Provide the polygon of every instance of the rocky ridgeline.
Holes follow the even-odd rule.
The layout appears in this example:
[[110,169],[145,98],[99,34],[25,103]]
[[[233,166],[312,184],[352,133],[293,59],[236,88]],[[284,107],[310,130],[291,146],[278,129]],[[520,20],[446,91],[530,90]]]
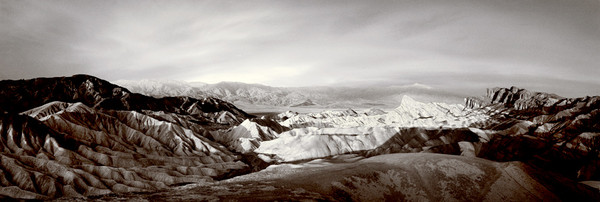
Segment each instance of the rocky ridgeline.
[[470,153],[469,156],[475,156],[482,142],[489,140],[486,132],[468,129],[471,124],[485,121],[490,117],[478,110],[465,109],[463,105],[451,105],[443,103],[425,103],[419,102],[405,95],[399,106],[392,111],[370,110],[360,113],[351,109],[340,111],[326,111],[319,113],[300,114],[291,112],[282,113],[278,115],[281,125],[291,127],[292,130],[281,133],[274,139],[261,142],[254,152],[264,154],[263,159],[267,161],[290,162],[352,153],[369,156],[392,153],[423,152],[432,152],[450,154]]
[[155,192],[180,184],[205,182],[252,171],[249,160],[227,149],[226,145],[218,143],[209,131],[238,124],[251,117],[231,104],[215,98],[196,99],[183,97],[154,98],[130,92],[126,89],[97,78],[85,75],[76,75],[72,77],[42,78],[27,80],[15,80],[0,81],[0,109],[3,113],[0,122],[0,196],[24,199],[51,199],[61,197],[71,197],[82,198],[99,195],[138,192]]
[[247,119],[239,125],[225,130],[210,131],[214,140],[224,145],[227,145],[229,150],[235,151],[241,153],[248,153],[253,151],[260,146],[260,142],[272,140],[278,137],[282,130],[277,130],[277,126],[273,125],[274,124],[279,125],[275,122],[270,125],[264,126],[254,121]]
[[315,127],[322,128],[378,127],[397,127],[450,128],[464,128],[469,126],[474,123],[481,122],[486,120],[490,117],[482,111],[465,108],[464,105],[440,103],[423,103],[415,100],[408,96],[404,96],[397,108],[390,112],[374,109],[364,112],[358,113],[351,109],[343,111],[325,111],[318,113],[301,114],[290,112],[283,113],[278,116],[281,120],[281,125],[293,128]]
[[498,87],[490,89],[487,89],[486,97],[470,97],[465,99],[466,107],[471,108],[479,108],[490,105],[499,104],[509,108],[513,108],[517,110],[522,110],[530,108],[535,108],[543,106],[550,106],[554,104],[560,100],[565,98],[552,94],[545,93],[539,92],[532,92],[524,89],[518,88],[514,86],[510,88],[500,88]]
[[144,111],[142,110],[161,111],[180,114],[191,115],[197,118],[206,119],[206,124],[218,122],[230,125],[236,125],[245,119],[252,117],[230,103],[211,97],[200,99],[185,97],[173,97],[155,98],[136,93],[132,93],[126,89],[101,79],[87,75],[75,75],[71,77],[39,78],[28,80],[8,80],[0,81],[0,103],[0,111],[4,111],[12,113],[17,113],[37,107],[52,101],[61,101],[71,103],[80,102],[95,109],[125,110]]
[[[488,89],[487,98],[468,98],[466,103],[469,108],[478,108],[493,116],[488,121],[472,125],[485,130],[495,131],[492,139],[482,147],[481,157],[501,161],[511,161],[515,160],[524,161],[562,173],[569,177],[584,180],[599,180],[600,165],[598,153],[600,146],[600,97],[564,98],[551,94],[535,92],[530,92],[526,90],[513,87]],[[494,111],[503,111],[503,113],[490,114]]]
[[[284,118],[281,123],[298,129],[281,134],[279,139],[265,142],[255,151],[260,153],[273,154],[280,157],[282,161],[315,158],[332,155],[362,151],[373,154],[375,150],[385,150],[393,152],[436,151],[422,148],[430,146],[434,148],[447,148],[437,151],[441,153],[456,153],[457,149],[474,151],[469,154],[500,161],[523,161],[561,173],[573,179],[586,180],[599,180],[600,163],[598,154],[600,149],[600,97],[562,98],[552,94],[533,92],[513,87],[511,88],[496,88],[488,90],[487,103],[476,99],[467,99],[468,108],[462,109],[437,103],[419,103],[407,97],[403,99],[400,107],[386,114],[370,116],[362,113],[355,115],[346,115],[342,112],[336,113],[328,112],[312,114],[298,114],[289,112],[279,115]],[[459,131],[466,127],[474,128],[482,138],[478,140],[457,138],[442,145],[443,139],[454,137],[452,133],[439,139],[429,133],[437,133],[439,127],[450,128]],[[398,133],[387,131],[391,127],[412,127],[425,128],[430,131],[422,135],[417,131],[407,131]],[[414,140],[404,139],[395,143],[393,139],[411,137],[420,137]],[[384,145],[380,139],[393,143]],[[443,146],[455,144],[461,147]],[[312,129],[302,129],[305,127],[317,127]],[[392,149],[398,147],[405,149]]]
[[[255,152],[267,155],[262,157],[267,161],[289,162],[334,156],[336,155],[352,153],[367,157],[384,154],[397,153],[407,153],[428,152],[460,155],[466,148],[462,148],[459,142],[480,142],[480,138],[490,138],[482,134],[478,134],[468,129],[440,129],[406,128],[363,127],[351,128],[319,128],[310,128],[294,129],[280,134],[276,139],[262,142]],[[268,156],[274,156],[274,159],[266,158]],[[474,149],[473,152],[471,156],[475,156]]]
[[[217,180],[261,170],[273,162],[324,161],[331,157],[346,154],[365,157],[386,158],[384,154],[399,153],[441,153],[485,158],[498,161],[522,161],[528,166],[519,166],[518,176],[529,175],[531,184],[555,192],[560,199],[597,199],[599,194],[584,185],[573,185],[573,180],[600,180],[600,97],[564,98],[551,94],[531,92],[513,87],[488,89],[487,98],[466,98],[466,106],[441,103],[422,103],[405,96],[398,107],[392,111],[372,110],[361,112],[351,110],[304,114],[289,112],[279,114],[274,120],[263,118],[257,120],[231,104],[215,98],[164,97],[155,98],[135,93],[92,76],[76,75],[72,77],[43,78],[13,81],[0,81],[0,153],[0,197],[27,199],[51,199],[62,197],[85,199],[90,196],[163,191],[182,184],[195,183],[213,185]],[[487,193],[489,182],[508,189],[501,196],[510,196],[521,188],[504,180],[497,181],[496,175],[516,170],[489,169],[493,179],[482,181],[477,178],[446,182],[472,189],[474,180],[481,185],[468,200],[477,198],[479,193]],[[361,177],[344,175],[340,193],[350,193],[372,185],[360,185]],[[447,173],[451,167],[426,163],[429,168]],[[440,200],[468,195],[438,196],[434,194],[433,199]],[[411,174],[415,181],[430,179]],[[557,176],[544,177],[549,169]],[[308,182],[313,188],[317,180]]]
[[498,119],[498,123],[494,124],[489,128],[501,129],[505,135],[500,135],[490,143],[490,151],[487,157],[496,160],[536,160],[541,161],[543,165],[549,166],[569,175],[583,180],[600,179],[599,171],[600,165],[598,153],[600,148],[600,96],[571,99],[564,99],[550,106],[540,108],[536,110],[519,110],[511,112],[508,117]]
[[186,123],[171,122],[168,114],[161,118],[157,118],[133,111],[97,110],[80,103],[53,102],[25,112],[20,115],[3,114],[0,124],[0,141],[1,157],[0,172],[2,173],[0,195],[25,199],[49,199],[59,197],[83,197],[119,193],[143,192],[164,190],[176,184],[201,183],[250,170],[249,166],[241,161],[241,156],[234,154],[221,145],[209,139],[210,133],[194,122],[194,117],[185,117]]

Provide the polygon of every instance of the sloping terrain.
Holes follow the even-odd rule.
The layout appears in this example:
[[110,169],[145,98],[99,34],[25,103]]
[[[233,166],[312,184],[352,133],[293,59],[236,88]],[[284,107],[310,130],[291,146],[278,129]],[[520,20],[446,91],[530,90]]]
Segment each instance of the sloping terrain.
[[28,80],[6,80],[0,81],[0,96],[4,98],[0,100],[0,111],[4,111],[13,113],[17,113],[37,107],[52,101],[61,101],[71,103],[80,102],[90,107],[98,109],[127,110],[140,111],[145,110],[166,112],[189,115],[202,120],[207,124],[219,121],[228,124],[236,125],[250,116],[243,111],[231,104],[218,99],[209,97],[198,99],[186,97],[171,97],[155,98],[131,92],[123,87],[117,86],[101,79],[87,75],[75,75],[71,77],[43,78],[39,78]]
[[[247,165],[239,161],[239,157],[215,147],[214,143],[197,138],[184,137],[188,134],[165,130],[165,134],[153,133],[141,133],[142,127],[132,128],[107,116],[98,116],[94,122],[78,125],[73,123],[81,112],[69,112],[52,115],[42,123],[28,116],[16,116],[2,115],[1,124],[1,149],[2,147],[0,170],[2,174],[0,194],[4,196],[27,199],[47,199],[64,196],[71,197],[101,195],[105,194],[161,190],[175,184],[210,181],[236,170],[245,169]],[[58,132],[44,125],[52,125]]]
[[[518,162],[497,163],[488,160],[450,155],[418,153],[419,154],[387,154],[364,159],[351,158],[339,160],[334,159],[318,160],[300,164],[285,164],[273,166],[259,172],[205,185],[191,185],[167,192],[143,195],[128,195],[127,197],[143,200],[177,201],[186,200],[249,200],[272,201],[278,200],[365,201],[559,201],[563,200],[584,201],[595,201],[589,196],[599,197],[597,191],[589,189],[585,186],[572,182],[565,182],[555,179],[544,181],[531,173],[532,168]],[[103,200],[114,200],[123,198],[107,196]]]
[[[1,158],[0,171],[2,175],[0,192],[1,196],[25,199],[48,199],[60,197],[83,197],[108,194],[165,190],[174,185],[209,181],[251,171],[250,166],[243,162],[242,156],[230,152],[225,146],[213,141],[208,129],[225,128],[249,117],[246,113],[225,102],[212,98],[200,100],[178,97],[158,99],[130,93],[127,90],[90,76],[78,75],[73,77],[51,78],[15,81],[2,81],[4,112],[0,121]],[[20,110],[37,104],[41,105],[25,111]]]
[[[296,129],[282,133],[278,138],[270,141],[261,142],[260,147],[253,152],[269,156],[273,156],[274,160],[285,162],[318,158],[326,157],[343,154],[354,153],[369,156],[392,153],[423,152],[421,151],[436,152],[450,154],[461,154],[461,149],[458,143],[462,141],[475,142],[479,142],[479,136],[475,133],[467,129],[443,129],[403,128],[393,128],[375,127],[373,128],[361,127],[355,128],[325,128],[321,129],[313,128],[308,128]],[[263,157],[265,160],[270,161],[271,159]]]
[[[218,142],[228,146],[230,150],[242,153],[246,153],[254,151],[260,144],[260,142],[272,140],[278,138],[279,133],[283,132],[284,128],[277,129],[274,125],[270,125],[264,126],[254,121],[248,119],[239,125],[226,130],[219,130],[210,132],[211,136]],[[278,124],[274,122],[270,124]]]
[[[404,95],[394,110],[367,109],[363,111],[347,110],[305,114],[289,112],[255,118],[230,103],[211,97],[151,97],[131,92],[127,89],[88,75],[76,75],[72,77],[63,77],[0,81],[0,198],[33,199],[65,199],[82,200],[94,198],[110,200],[124,199],[197,200],[207,199],[320,200],[413,200],[522,201],[559,200],[596,201],[600,199],[598,191],[577,181],[593,184],[600,179],[598,175],[600,142],[600,97],[568,98],[516,88],[497,88],[488,90],[487,98],[466,98],[466,105],[439,103],[422,103]],[[481,159],[477,157],[504,162],[499,163]],[[454,154],[453,156],[426,153]]]
[[600,141],[600,96],[577,98],[562,98],[555,95],[535,92],[531,92],[513,87],[509,89],[497,88],[488,91],[488,101],[472,106],[487,106],[485,108],[503,112],[494,115],[490,120],[477,125],[482,128],[497,131],[491,140],[484,145],[481,156],[489,159],[502,161],[517,160],[528,162],[562,173],[572,178],[577,178],[581,180],[600,180],[599,171],[600,163],[599,159]]
[[474,142],[478,146],[468,145],[474,148],[479,146],[479,142],[484,142],[490,139],[484,132],[477,133],[466,128],[475,123],[486,121],[489,116],[481,111],[468,109],[461,105],[451,105],[443,103],[422,103],[414,100],[408,96],[404,96],[399,107],[387,113],[375,110],[359,113],[350,109],[343,111],[326,111],[319,113],[302,114],[289,112],[278,115],[281,125],[293,128],[293,130],[281,133],[276,139],[262,142],[254,152],[266,155],[261,157],[267,161],[280,161],[285,162],[325,157],[342,154],[355,153],[370,156],[389,153],[426,151],[450,154],[461,154],[460,142]]
[[294,128],[311,127],[317,127],[322,128],[331,127],[338,128],[361,127],[412,127],[435,128],[443,127],[448,128],[462,128],[470,126],[471,124],[487,120],[490,117],[482,111],[467,109],[462,105],[458,104],[434,103],[424,103],[416,101],[408,96],[403,96],[399,106],[395,109],[387,113],[376,109],[372,109],[367,112],[359,113],[351,109],[344,111],[326,111],[319,113],[300,114],[296,113],[285,113],[280,115],[282,125]]

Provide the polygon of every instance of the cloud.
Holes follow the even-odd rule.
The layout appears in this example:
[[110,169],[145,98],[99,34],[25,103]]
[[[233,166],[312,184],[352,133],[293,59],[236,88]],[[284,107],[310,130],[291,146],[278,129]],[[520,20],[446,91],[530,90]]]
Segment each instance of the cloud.
[[4,79],[12,79],[89,73],[109,80],[128,79],[170,79],[211,82],[224,81],[237,81],[282,86],[338,85],[403,85],[420,83],[434,87],[480,94],[485,87],[523,85],[570,96],[598,94],[600,70],[597,55],[600,49],[600,3],[596,1],[571,1],[549,0],[516,1],[472,0],[446,1],[436,0],[408,1],[271,1],[243,2],[237,1],[147,1],[4,1],[0,3],[0,76]]

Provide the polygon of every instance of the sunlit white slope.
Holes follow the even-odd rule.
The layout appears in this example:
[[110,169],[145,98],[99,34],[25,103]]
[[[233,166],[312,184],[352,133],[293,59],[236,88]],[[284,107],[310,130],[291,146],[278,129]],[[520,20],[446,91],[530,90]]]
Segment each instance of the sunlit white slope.
[[307,128],[301,128],[281,133],[277,139],[262,142],[259,148],[255,149],[255,153],[264,154],[264,159],[268,161],[275,160],[283,162],[319,158],[349,153],[359,153],[365,156],[370,156],[390,153],[407,152],[414,152],[429,151],[443,153],[460,153],[462,149],[458,143],[463,141],[472,142],[480,142],[480,136],[471,130],[466,128],[456,129],[435,129],[413,128],[385,127],[365,127],[343,128],[323,128],[309,127]]
[[273,154],[282,161],[290,161],[323,157],[371,149],[383,144],[394,135],[400,131],[396,128],[385,128],[381,127],[371,128],[362,127],[352,128],[323,128],[321,129],[314,127],[294,129],[283,133],[276,139],[262,142],[259,148],[255,150],[256,153]]
[[246,153],[255,150],[260,144],[260,142],[274,139],[279,135],[270,128],[265,126],[262,126],[254,122],[247,119],[239,125],[226,130],[210,131],[213,138],[218,142],[222,144],[227,145],[228,148],[237,152]]
[[295,114],[288,112],[279,116],[288,118],[280,123],[285,126],[297,128],[311,126],[323,128],[330,127],[342,128],[355,127],[381,127],[385,126],[404,127],[417,127],[436,128],[440,127],[449,128],[456,128],[467,127],[473,123],[480,121],[486,120],[489,116],[481,112],[469,109],[459,104],[433,103],[424,103],[416,101],[408,96],[404,96],[399,106],[395,109],[387,113],[349,113],[347,109],[344,113],[327,111],[319,113],[303,114]]
[[[11,197],[35,199],[47,199],[62,196],[87,196],[103,194],[124,193],[162,190],[180,183],[188,183],[205,182],[247,168],[246,164],[240,161],[241,157],[232,153],[222,145],[204,136],[209,134],[201,127],[190,121],[194,118],[190,116],[178,123],[174,119],[178,116],[170,113],[145,113],[136,111],[102,110],[95,109],[80,103],[68,103],[56,101],[31,109],[12,119],[5,114],[0,121],[1,148],[6,148],[0,154],[2,165],[0,171],[4,173],[11,173],[12,178],[10,184],[14,185],[10,191],[0,186],[0,193]],[[38,192],[36,187],[46,187]],[[23,196],[24,191],[32,192]],[[39,179],[32,180],[31,175]],[[62,192],[69,189],[69,193]]]

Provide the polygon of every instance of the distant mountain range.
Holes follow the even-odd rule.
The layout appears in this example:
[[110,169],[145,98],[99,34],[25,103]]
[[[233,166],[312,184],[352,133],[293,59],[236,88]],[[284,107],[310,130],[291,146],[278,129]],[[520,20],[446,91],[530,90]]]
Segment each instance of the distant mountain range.
[[263,106],[298,107],[333,108],[395,108],[405,94],[422,101],[433,101],[449,103],[462,103],[465,96],[440,90],[421,84],[415,84],[400,86],[370,87],[274,87],[258,84],[250,84],[235,82],[223,82],[214,84],[196,83],[168,80],[141,80],[137,81],[119,80],[114,83],[137,93],[155,97],[174,96],[187,96],[197,98],[211,96],[242,106],[263,105]]

